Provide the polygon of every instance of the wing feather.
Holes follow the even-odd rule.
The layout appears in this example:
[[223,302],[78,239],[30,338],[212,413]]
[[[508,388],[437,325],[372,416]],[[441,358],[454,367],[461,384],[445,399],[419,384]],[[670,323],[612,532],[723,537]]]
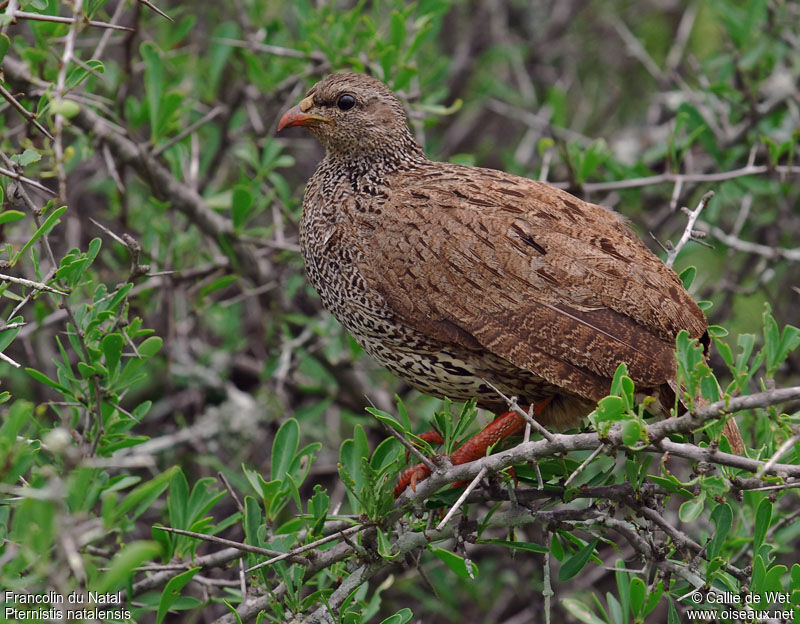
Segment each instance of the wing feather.
[[[658,386],[674,376],[673,344],[678,331],[685,328],[696,338],[706,331],[705,317],[682,286],[677,276],[646,248],[614,213],[541,183],[495,171],[435,163],[436,175],[426,175],[426,169],[402,175],[403,184],[387,195],[391,198],[378,209],[351,214],[361,247],[359,271],[383,296],[400,320],[443,341],[453,341],[473,349],[476,344],[556,385],[593,399],[598,391],[585,388],[588,378],[611,378],[619,362],[626,361],[634,381],[648,387]],[[370,243],[379,233],[380,245]]]

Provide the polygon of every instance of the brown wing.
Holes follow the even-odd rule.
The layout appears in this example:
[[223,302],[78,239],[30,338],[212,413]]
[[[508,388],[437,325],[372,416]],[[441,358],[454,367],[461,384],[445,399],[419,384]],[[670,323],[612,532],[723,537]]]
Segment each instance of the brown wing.
[[655,387],[674,377],[673,339],[680,329],[687,329],[694,338],[705,333],[706,319],[674,274],[635,237],[613,212],[585,202],[545,184],[491,170],[432,163],[430,167],[402,175],[402,187],[392,188],[391,199],[373,211],[361,211],[353,217],[363,254],[359,269],[405,323],[442,341],[453,341],[469,348],[484,348],[552,383],[593,400],[608,391],[585,387],[588,378],[611,378],[619,362],[626,361],[633,380],[646,387]]

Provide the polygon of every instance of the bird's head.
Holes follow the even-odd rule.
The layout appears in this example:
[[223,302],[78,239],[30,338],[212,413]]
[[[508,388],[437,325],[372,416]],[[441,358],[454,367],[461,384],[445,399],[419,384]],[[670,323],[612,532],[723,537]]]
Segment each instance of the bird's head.
[[419,153],[420,149],[409,132],[403,107],[396,95],[380,81],[367,75],[352,73],[338,73],[327,76],[308,91],[305,98],[283,115],[278,125],[278,132],[290,126],[302,126],[307,128],[324,146],[329,155],[344,157],[357,156],[361,158],[393,152],[408,152]]

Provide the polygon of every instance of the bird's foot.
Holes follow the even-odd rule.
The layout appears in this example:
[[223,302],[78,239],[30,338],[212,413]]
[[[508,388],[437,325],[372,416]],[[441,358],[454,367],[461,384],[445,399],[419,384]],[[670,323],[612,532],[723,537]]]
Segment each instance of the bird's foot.
[[398,498],[405,490],[409,485],[414,493],[416,491],[416,484],[431,474],[431,470],[423,463],[418,464],[408,468],[402,472],[394,488],[394,497]]
[[[526,421],[517,411],[508,411],[501,414],[480,432],[466,442],[450,456],[451,464],[457,465],[469,462],[485,456],[489,448],[501,440],[520,432],[524,427]],[[408,486],[412,486],[412,491],[416,491],[415,487],[417,483],[431,474],[430,469],[424,464],[418,464],[405,470],[399,478],[394,490],[395,498],[399,497]],[[546,400],[536,404],[533,410],[533,416],[538,415],[550,401]]]

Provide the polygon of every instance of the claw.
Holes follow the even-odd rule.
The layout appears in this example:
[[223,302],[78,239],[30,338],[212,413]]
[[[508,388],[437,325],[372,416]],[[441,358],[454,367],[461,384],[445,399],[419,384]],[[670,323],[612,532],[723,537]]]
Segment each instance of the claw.
[[394,497],[397,498],[403,493],[408,486],[411,486],[412,491],[416,492],[416,484],[431,474],[430,470],[425,464],[421,463],[404,470],[399,478],[394,490]]

